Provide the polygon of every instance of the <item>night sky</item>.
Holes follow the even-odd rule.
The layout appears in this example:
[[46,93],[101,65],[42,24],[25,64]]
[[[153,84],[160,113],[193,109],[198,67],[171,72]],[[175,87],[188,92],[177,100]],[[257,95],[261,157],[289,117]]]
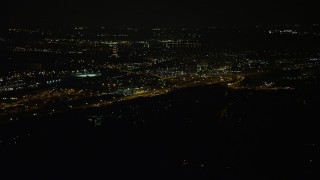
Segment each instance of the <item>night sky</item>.
[[6,0],[1,2],[2,4],[0,8],[2,26],[68,26],[81,25],[98,26],[102,25],[109,26],[135,26],[139,27],[160,26],[200,26],[223,25],[245,25],[278,24],[308,24],[320,22],[320,9],[314,2],[298,1],[244,1],[228,0],[218,1],[200,0],[184,1],[134,0],[116,0],[112,1],[90,0],[78,0],[32,0],[24,1]]

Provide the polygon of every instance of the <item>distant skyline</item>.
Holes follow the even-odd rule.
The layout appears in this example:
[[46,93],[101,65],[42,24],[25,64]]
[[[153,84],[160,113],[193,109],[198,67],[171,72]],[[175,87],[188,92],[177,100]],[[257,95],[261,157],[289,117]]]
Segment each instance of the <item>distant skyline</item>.
[[199,1],[161,1],[157,0],[153,1],[140,0],[136,1],[124,0],[105,1],[95,0],[85,1],[67,0],[69,1],[55,0],[42,1],[38,0],[21,1],[15,0],[3,0],[0,10],[1,16],[1,21],[3,26],[77,26],[81,25],[90,26],[97,26],[102,25],[120,27],[132,26],[141,27],[168,26],[202,26],[223,25],[240,26],[264,24],[305,24],[320,23],[320,8],[315,3],[302,1],[295,2],[285,1],[278,2],[274,1],[239,1],[233,0],[212,2],[207,0]]

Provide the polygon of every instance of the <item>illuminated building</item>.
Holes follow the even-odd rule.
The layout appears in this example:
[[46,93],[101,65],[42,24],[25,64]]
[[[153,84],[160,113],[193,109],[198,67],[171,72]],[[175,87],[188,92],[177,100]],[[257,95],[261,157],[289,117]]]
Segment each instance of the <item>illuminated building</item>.
[[118,47],[114,45],[113,47],[112,45],[112,53],[111,57],[118,58],[119,57],[118,52]]
[[208,70],[208,64],[205,62],[201,62],[201,63],[197,65],[197,72],[200,73]]
[[77,72],[73,74],[74,77],[81,78],[87,78],[98,77],[102,75],[100,71],[95,72],[91,71],[92,72],[86,71],[82,72]]

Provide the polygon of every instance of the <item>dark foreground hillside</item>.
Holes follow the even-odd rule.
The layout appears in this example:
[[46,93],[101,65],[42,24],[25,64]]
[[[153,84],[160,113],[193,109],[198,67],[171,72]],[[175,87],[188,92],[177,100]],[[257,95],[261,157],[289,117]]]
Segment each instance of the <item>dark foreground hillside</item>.
[[94,179],[143,179],[241,179],[245,180],[252,179],[319,179],[319,160],[316,155],[320,153],[319,134],[319,129],[316,122],[318,118],[318,99],[316,95],[306,95],[295,90],[279,91],[230,90],[220,86],[206,86],[180,90],[166,95],[150,98],[138,99],[128,102],[121,102],[105,108],[99,109],[66,112],[36,119],[25,119],[0,127],[0,138],[1,168],[6,176],[28,179]]

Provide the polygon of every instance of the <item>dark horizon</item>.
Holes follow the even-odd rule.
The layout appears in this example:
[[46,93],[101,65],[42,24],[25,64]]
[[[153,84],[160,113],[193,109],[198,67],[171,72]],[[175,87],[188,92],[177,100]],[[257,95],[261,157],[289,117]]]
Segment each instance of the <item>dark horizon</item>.
[[315,24],[320,23],[319,19],[320,15],[319,7],[314,3],[281,1],[283,2],[259,2],[247,1],[237,2],[232,0],[227,2],[217,2],[203,1],[199,2],[193,1],[189,2],[175,1],[171,2],[165,1],[145,1],[141,0],[133,2],[128,0],[105,2],[97,0],[89,1],[72,1],[64,2],[60,0],[56,1],[46,1],[33,0],[29,1],[5,1],[1,9],[1,16],[2,26],[33,26],[44,27],[67,26],[96,26],[98,25],[116,27],[129,27],[127,26],[141,27],[170,26],[168,27],[183,26],[213,26],[217,25],[228,26],[244,26],[274,24]]

